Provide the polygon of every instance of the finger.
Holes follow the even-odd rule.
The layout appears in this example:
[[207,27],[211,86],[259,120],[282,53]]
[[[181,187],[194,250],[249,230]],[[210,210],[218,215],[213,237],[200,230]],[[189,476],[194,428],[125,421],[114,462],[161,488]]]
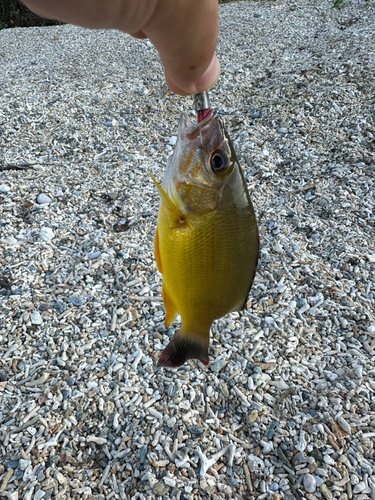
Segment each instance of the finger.
[[218,0],[160,0],[151,21],[142,29],[158,50],[165,70],[167,83],[172,91],[181,95],[191,94],[207,90],[215,84],[219,76],[220,70],[219,62],[214,54],[216,45],[218,30]]
[[[191,86],[189,90],[184,90],[177,85],[169,76],[165,71],[165,76],[166,82],[170,90],[176,94],[183,96],[202,92],[208,90],[214,86],[218,79],[220,74],[220,64],[215,54],[211,63],[203,75]],[[185,85],[182,86],[186,89]]]

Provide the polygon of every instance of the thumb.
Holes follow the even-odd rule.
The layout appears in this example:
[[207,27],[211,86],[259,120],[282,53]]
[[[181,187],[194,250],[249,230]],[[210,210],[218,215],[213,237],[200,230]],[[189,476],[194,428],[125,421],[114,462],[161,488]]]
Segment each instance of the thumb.
[[215,53],[208,67],[200,77],[190,85],[188,80],[181,78],[180,74],[177,74],[175,78],[169,75],[165,68],[165,76],[166,82],[170,90],[175,93],[181,95],[187,95],[199,93],[212,88],[218,80],[220,72],[220,65]]
[[166,81],[170,89],[175,93],[182,95],[198,93],[213,87],[219,77],[220,71],[220,66],[215,53],[218,31],[218,0],[160,0],[153,17],[143,31],[158,50],[165,72]]

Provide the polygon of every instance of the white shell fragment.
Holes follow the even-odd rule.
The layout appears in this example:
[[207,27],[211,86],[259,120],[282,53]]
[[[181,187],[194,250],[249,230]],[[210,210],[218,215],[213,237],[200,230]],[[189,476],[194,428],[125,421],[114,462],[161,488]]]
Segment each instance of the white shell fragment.
[[153,247],[160,197],[147,172],[160,181],[176,144],[178,120],[183,111],[194,121],[193,98],[174,95],[167,88],[158,54],[149,40],[137,40],[116,30],[88,30],[70,25],[0,30],[0,498],[15,500],[94,498],[99,500],[234,499],[375,500],[375,114],[374,1],[346,0],[340,9],[332,9],[332,1],[237,2],[220,4],[220,33],[217,50],[223,72],[209,96],[222,117],[240,162],[258,220],[261,250],[255,281],[243,309],[214,321],[210,332],[209,366],[193,361],[178,369],[158,369],[158,356],[180,325],[179,317],[165,329],[161,274],[157,270]]
[[37,199],[37,203],[42,204],[47,204],[52,202],[52,199],[47,195],[43,193],[42,193],[38,195]]
[[53,230],[50,228],[46,227],[42,227],[40,231],[40,236],[41,240],[46,242],[51,241],[54,237],[55,236]]
[[31,313],[30,318],[32,324],[35,325],[41,325],[43,322],[43,320],[39,311],[34,311],[36,312]]

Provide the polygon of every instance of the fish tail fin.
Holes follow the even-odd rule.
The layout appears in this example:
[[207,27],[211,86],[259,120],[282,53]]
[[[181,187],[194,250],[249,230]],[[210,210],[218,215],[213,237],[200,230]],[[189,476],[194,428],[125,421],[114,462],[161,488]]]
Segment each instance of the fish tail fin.
[[207,365],[209,361],[208,356],[209,334],[205,335],[200,338],[197,334],[191,334],[180,329],[174,336],[170,342],[160,355],[157,366],[174,368],[182,366],[188,359],[198,359],[205,365]]

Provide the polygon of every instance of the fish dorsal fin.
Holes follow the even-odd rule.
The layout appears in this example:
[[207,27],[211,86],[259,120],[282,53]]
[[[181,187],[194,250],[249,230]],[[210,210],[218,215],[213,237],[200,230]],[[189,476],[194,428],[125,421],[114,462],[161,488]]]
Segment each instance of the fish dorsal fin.
[[183,226],[187,222],[184,216],[177,208],[166,192],[163,189],[150,172],[148,172],[151,178],[156,186],[163,201],[167,207],[170,218],[170,225],[175,228]]

